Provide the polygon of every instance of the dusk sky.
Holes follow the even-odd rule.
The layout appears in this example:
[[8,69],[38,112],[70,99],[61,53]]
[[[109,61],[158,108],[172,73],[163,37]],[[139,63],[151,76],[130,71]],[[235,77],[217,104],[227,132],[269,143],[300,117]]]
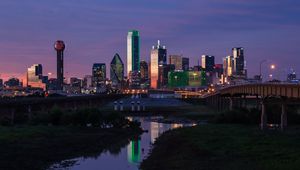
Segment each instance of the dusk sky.
[[[231,55],[231,47],[245,47],[245,58],[247,62],[248,74],[252,76],[259,73],[259,62],[263,59],[268,59],[270,63],[275,63],[278,67],[273,75],[282,77],[290,68],[294,68],[300,74],[300,0],[183,0],[179,1],[165,0],[80,0],[0,0],[0,69],[1,77],[5,79],[11,76],[19,77],[25,74],[27,68],[36,63],[43,64],[44,74],[51,72],[55,75],[56,65],[56,56],[53,46],[54,42],[59,39],[64,40],[66,45],[65,56],[65,74],[67,78],[73,76],[81,77],[91,73],[92,64],[96,62],[105,62],[107,66],[107,73],[109,73],[109,64],[115,53],[119,53],[126,65],[126,39],[128,30],[135,29],[140,30],[141,44],[141,58],[148,62],[152,45],[156,45],[158,38],[166,46],[169,54],[182,54],[190,59],[190,66],[195,65],[202,54],[214,55],[217,63],[221,63],[224,56]],[[267,62],[264,69],[264,74],[268,74]]]

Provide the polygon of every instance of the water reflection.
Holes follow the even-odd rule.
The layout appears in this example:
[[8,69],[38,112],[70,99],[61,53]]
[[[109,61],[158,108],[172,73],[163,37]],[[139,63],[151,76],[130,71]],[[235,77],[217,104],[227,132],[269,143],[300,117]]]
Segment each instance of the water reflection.
[[127,147],[128,159],[129,163],[136,164],[134,163],[139,163],[141,160],[141,141],[140,137],[137,137],[137,138],[131,141]]
[[92,158],[90,157],[86,158],[82,157],[74,159],[72,159],[78,161],[70,167],[65,169],[72,170],[87,170],[85,169],[94,170],[102,169],[113,170],[137,170],[139,165],[142,160],[146,158],[150,150],[152,145],[159,136],[163,133],[168,130],[182,127],[187,126],[193,126],[196,124],[172,124],[160,123],[161,117],[130,117],[129,120],[135,120],[141,122],[141,125],[144,130],[148,130],[148,133],[143,133],[141,136],[131,139],[127,145],[119,150],[117,155],[116,152],[112,153],[108,151],[100,153],[98,157]]

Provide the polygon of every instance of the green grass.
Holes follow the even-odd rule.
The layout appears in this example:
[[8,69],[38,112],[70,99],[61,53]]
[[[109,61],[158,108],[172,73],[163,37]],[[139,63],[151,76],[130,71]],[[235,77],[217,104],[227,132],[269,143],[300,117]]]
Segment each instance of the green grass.
[[140,134],[140,130],[126,129],[108,129],[92,128],[60,126],[30,126],[8,127],[0,127],[0,169],[21,170],[19,169],[26,170],[45,169],[54,163],[57,163],[63,160],[79,157],[96,157],[105,150],[107,150],[115,154],[119,153],[122,147],[126,146],[129,142],[129,139]]
[[270,169],[274,170],[287,169],[291,170],[300,168],[300,128],[298,127],[291,128],[285,132],[274,131],[264,132],[260,131],[258,127],[239,125],[207,125],[201,126],[180,129],[168,132],[162,135],[155,144],[151,154],[141,165],[142,170],[158,169],[171,170],[182,169],[188,170],[191,169],[201,169],[248,170],[257,169],[259,170]]

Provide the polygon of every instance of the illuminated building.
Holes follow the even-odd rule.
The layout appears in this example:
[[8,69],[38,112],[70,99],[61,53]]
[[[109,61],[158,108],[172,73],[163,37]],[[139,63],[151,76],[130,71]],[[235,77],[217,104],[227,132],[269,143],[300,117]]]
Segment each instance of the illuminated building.
[[233,62],[234,64],[233,56],[227,56],[227,57],[223,59],[223,69],[224,69],[223,73],[225,77],[229,77],[233,75]]
[[133,89],[138,89],[142,87],[140,85],[141,81],[141,75],[139,71],[131,71],[129,74],[129,87]]
[[129,78],[129,73],[132,71],[140,71],[140,49],[139,32],[136,30],[132,30],[128,32],[127,39],[127,75]]
[[299,80],[297,80],[296,72],[292,69],[291,69],[287,76],[287,81],[290,82],[297,82],[298,84]]
[[164,68],[162,67],[167,64],[166,61],[167,51],[165,46],[161,46],[160,43],[159,39],[158,42],[157,46],[153,46],[151,52],[151,61],[150,65],[151,87],[152,88],[156,89],[161,87],[163,83],[163,74]]
[[179,71],[175,71],[169,72],[168,79],[168,87],[171,88],[180,87],[184,87],[188,86],[189,82],[188,77],[188,72],[186,71],[182,71],[183,70]]
[[245,63],[244,58],[244,49],[240,47],[238,48],[233,48],[232,50],[234,63],[233,61],[233,73],[238,76],[245,76],[244,63]]
[[92,75],[93,81],[92,79],[93,87],[103,87],[105,86],[106,76],[106,67],[105,63],[94,63],[93,66],[92,71]]
[[120,57],[119,54],[115,54],[113,60],[111,61],[110,68],[110,79],[112,82],[112,86],[115,87],[120,87],[122,82],[124,78],[124,66],[123,62]]
[[46,90],[46,85],[43,81],[43,76],[42,65],[40,64],[35,64],[33,65],[29,68],[27,70],[27,87],[42,88],[40,89]]
[[206,75],[205,71],[184,71],[180,70],[182,71],[173,71],[169,72],[168,81],[168,87],[173,88],[183,88],[188,86],[193,87],[207,86],[206,85]]
[[202,77],[203,75],[201,71],[188,71],[188,85],[192,87],[200,87],[202,85],[203,81]]
[[57,52],[57,83],[56,90],[63,90],[64,74],[64,62],[63,64],[64,55],[65,45],[63,41],[59,40],[55,43],[54,47]]
[[175,70],[182,70],[183,68],[182,60],[183,62],[182,57],[181,55],[169,55],[169,64],[173,64],[175,66]]
[[203,69],[205,69],[206,72],[212,72],[214,71],[215,61],[214,56],[206,55],[202,55],[201,60],[201,65]]

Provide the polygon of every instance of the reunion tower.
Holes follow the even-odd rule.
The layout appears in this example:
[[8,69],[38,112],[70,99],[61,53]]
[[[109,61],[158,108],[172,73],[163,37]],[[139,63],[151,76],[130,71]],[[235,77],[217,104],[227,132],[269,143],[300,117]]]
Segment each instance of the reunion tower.
[[63,63],[64,53],[65,45],[63,41],[59,40],[57,40],[54,45],[54,47],[57,52],[57,85],[56,89],[59,90],[63,90],[63,85],[64,77],[63,72],[64,74]]

